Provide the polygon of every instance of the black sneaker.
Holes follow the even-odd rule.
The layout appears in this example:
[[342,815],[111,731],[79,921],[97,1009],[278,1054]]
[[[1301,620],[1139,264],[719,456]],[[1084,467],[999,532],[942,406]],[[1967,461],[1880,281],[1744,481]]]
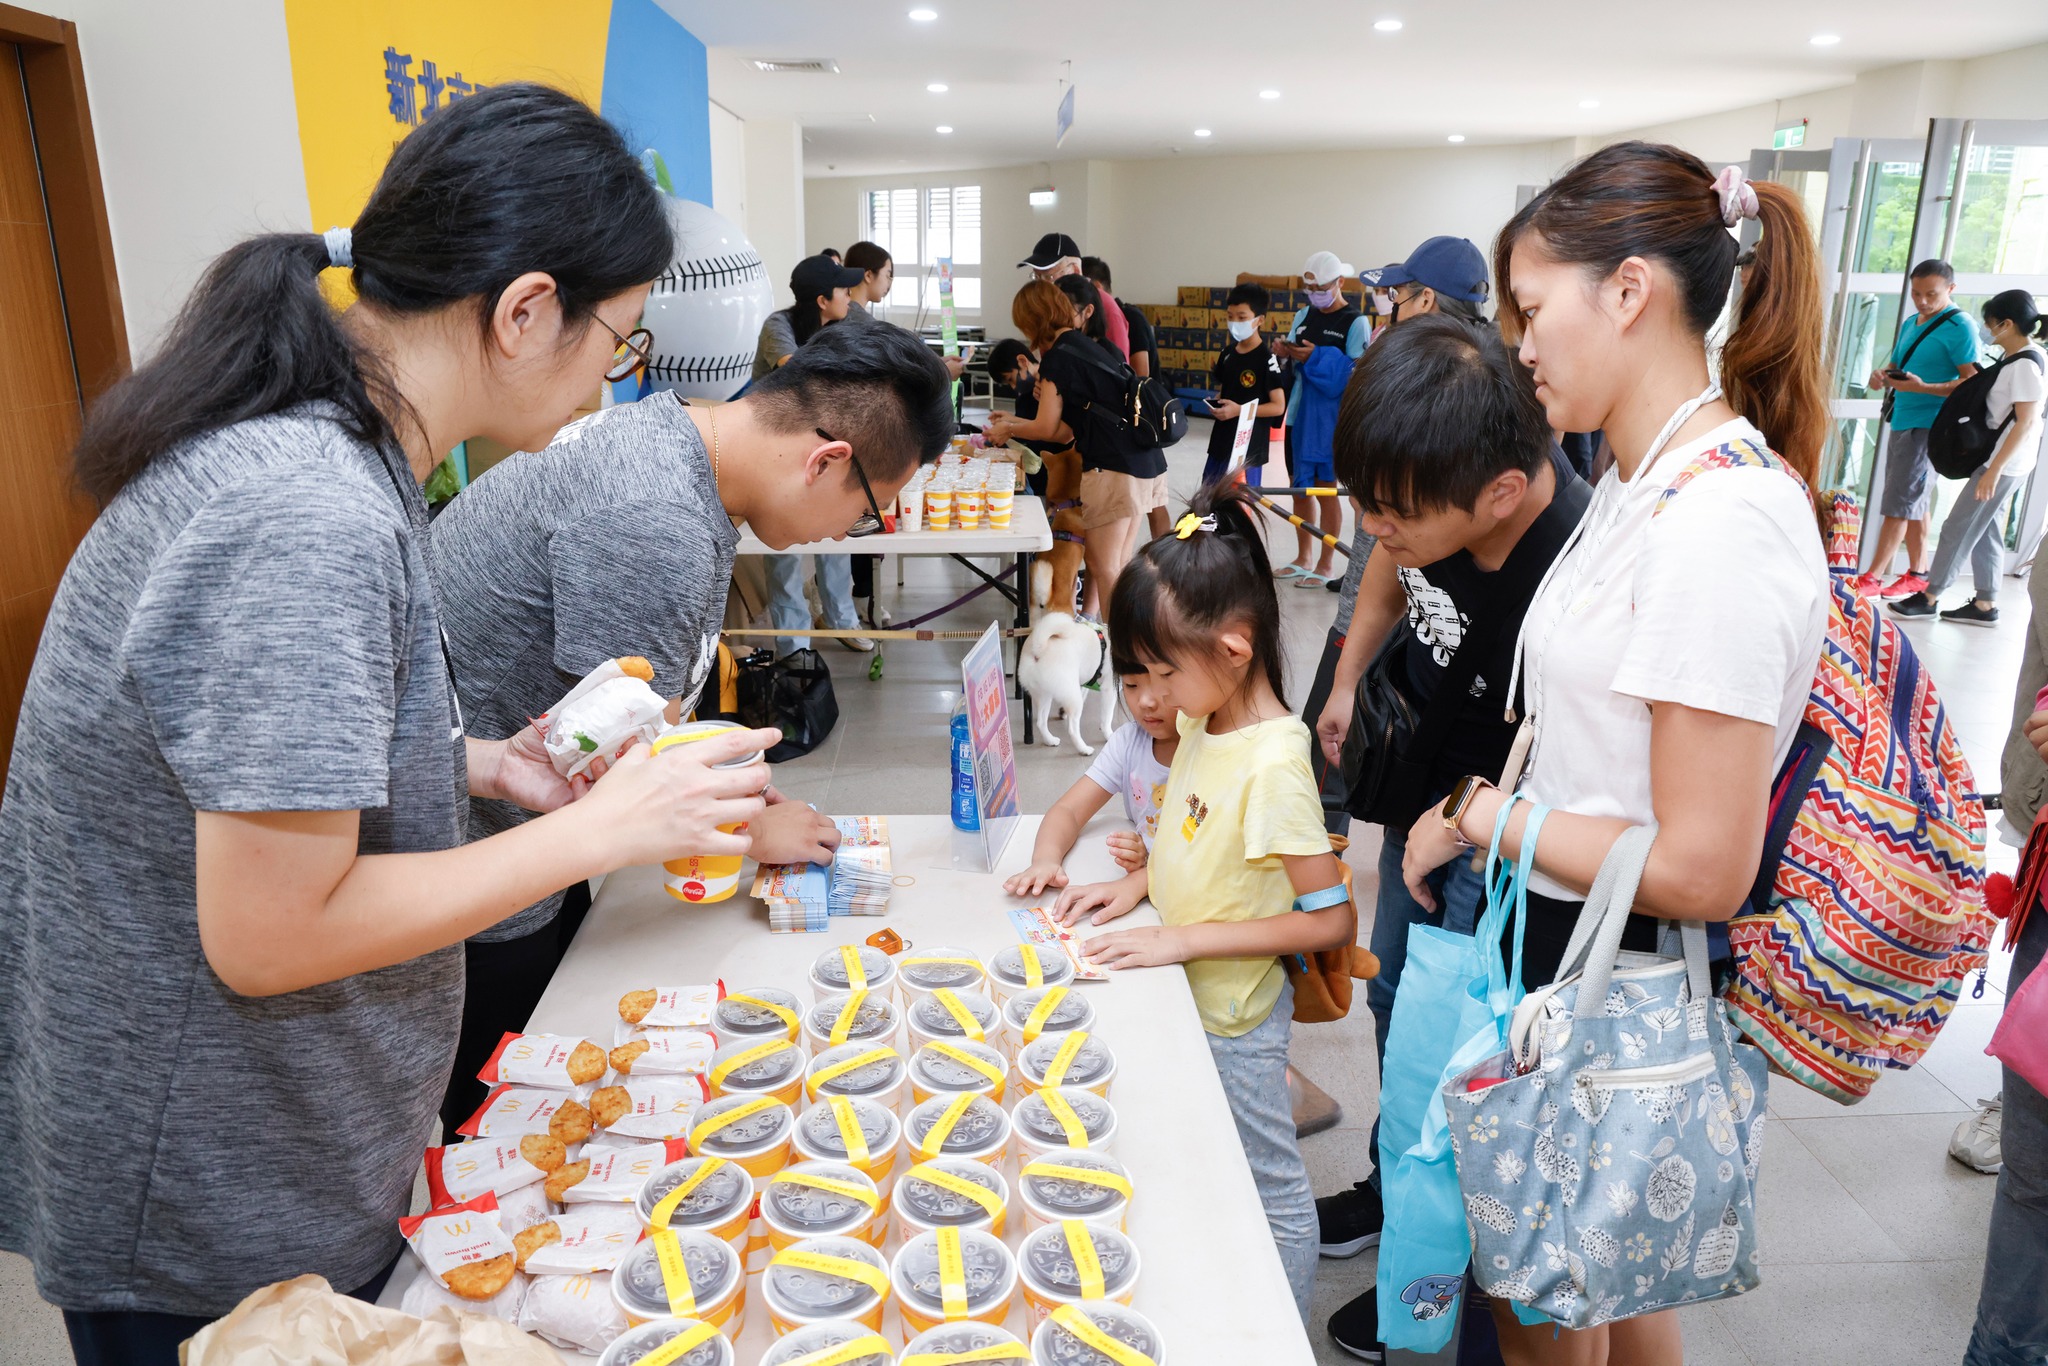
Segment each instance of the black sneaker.
[[1922,592],[1891,601],[1887,604],[1889,612],[1900,617],[1917,618],[1933,616],[1937,610],[1938,602],[1932,595]]
[[1332,1341],[1348,1355],[1366,1362],[1385,1362],[1386,1347],[1378,1338],[1377,1289],[1369,1289],[1339,1308],[1328,1321],[1327,1330]]
[[1380,1242],[1384,1214],[1381,1194],[1367,1181],[1360,1181],[1344,1192],[1316,1200],[1320,1240],[1320,1256],[1339,1260],[1351,1258]]
[[1963,606],[1940,613],[1941,620],[1958,624],[1985,627],[1995,626],[1999,618],[1997,606],[1985,607],[1973,600]]

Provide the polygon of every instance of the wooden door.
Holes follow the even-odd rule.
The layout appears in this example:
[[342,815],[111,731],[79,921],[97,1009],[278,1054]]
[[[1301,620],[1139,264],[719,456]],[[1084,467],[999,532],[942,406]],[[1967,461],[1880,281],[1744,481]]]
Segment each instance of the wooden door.
[[68,459],[79,432],[82,406],[17,46],[0,42],[0,775],[10,754],[21,699],[47,610],[66,563],[94,517],[90,503],[74,490]]

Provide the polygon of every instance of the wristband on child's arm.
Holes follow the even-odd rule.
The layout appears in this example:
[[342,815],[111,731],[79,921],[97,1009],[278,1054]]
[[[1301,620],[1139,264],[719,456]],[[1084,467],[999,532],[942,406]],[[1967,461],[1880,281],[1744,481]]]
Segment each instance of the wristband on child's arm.
[[1341,882],[1330,887],[1298,896],[1293,900],[1293,910],[1301,912],[1311,912],[1351,901],[1350,888]]

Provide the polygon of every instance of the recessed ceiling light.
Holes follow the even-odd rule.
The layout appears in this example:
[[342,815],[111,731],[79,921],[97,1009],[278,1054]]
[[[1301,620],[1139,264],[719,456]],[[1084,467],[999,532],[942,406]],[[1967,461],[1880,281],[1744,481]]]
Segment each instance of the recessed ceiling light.
[[952,126],[948,125],[938,125],[936,129],[937,133],[943,135],[951,134],[954,130]]
[[1449,135],[1447,140],[1452,143],[1463,143],[1466,139],[1465,135],[1460,133],[1454,133]]
[[932,22],[938,17],[937,11],[929,8],[918,8],[908,11],[908,17],[912,20],[918,22]]
[[1586,110],[1597,109],[1600,105],[1600,101],[1596,98],[1582,99],[1579,103],[1579,108]]
[[1278,100],[1281,96],[1281,91],[1273,89],[1267,89],[1259,91],[1259,98],[1266,100]]
[[1812,36],[1809,41],[1811,45],[1818,47],[1829,47],[1839,44],[1841,40],[1840,35],[1831,33],[1820,33]]
[[1403,22],[1395,18],[1384,18],[1375,22],[1373,26],[1376,31],[1383,33],[1392,33],[1400,31],[1403,27]]
[[1193,135],[1198,138],[1207,138],[1211,136],[1212,130],[1205,128],[1198,128],[1193,131]]
[[940,82],[929,83],[926,88],[928,92],[936,94],[946,93],[950,87],[947,84]]

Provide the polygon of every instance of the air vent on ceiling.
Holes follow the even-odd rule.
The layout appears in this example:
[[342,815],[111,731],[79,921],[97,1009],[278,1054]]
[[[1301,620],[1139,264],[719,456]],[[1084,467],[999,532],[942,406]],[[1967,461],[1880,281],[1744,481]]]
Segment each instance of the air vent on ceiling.
[[772,74],[839,74],[840,69],[834,59],[753,59],[752,64],[761,72]]

